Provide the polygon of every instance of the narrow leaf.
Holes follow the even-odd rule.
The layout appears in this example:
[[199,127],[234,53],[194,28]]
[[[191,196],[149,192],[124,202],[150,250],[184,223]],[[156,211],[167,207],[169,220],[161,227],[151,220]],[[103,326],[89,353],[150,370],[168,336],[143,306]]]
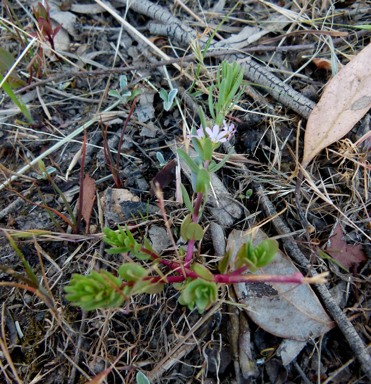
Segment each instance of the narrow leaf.
[[371,43],[366,47],[334,77],[327,86],[319,102],[309,117],[306,130],[304,142],[304,153],[302,165],[305,169],[310,162],[320,151],[341,138],[352,129],[357,122],[364,116],[369,109],[371,104]]
[[203,110],[201,106],[199,106],[199,115],[201,122],[202,128],[205,130],[207,126],[206,122],[206,118]]
[[215,172],[221,168],[228,160],[233,153],[233,150],[231,150],[223,160],[214,167],[209,167],[209,171],[211,172]]
[[209,161],[213,160],[212,159],[213,150],[212,141],[208,138],[207,137],[204,143],[204,160]]
[[86,225],[86,234],[90,233],[89,232],[89,226],[90,218],[94,204],[94,203],[96,196],[95,191],[96,193],[96,187],[94,179],[88,174],[87,174],[84,179],[83,195],[82,200],[82,217],[84,218]]
[[185,151],[181,149],[178,149],[177,151],[178,155],[182,158],[191,169],[191,170],[197,174],[199,171],[199,169],[193,161]]
[[209,90],[208,100],[209,106],[209,111],[211,116],[215,121],[215,116],[213,104],[213,93],[214,85],[212,85]]
[[184,202],[188,210],[189,210],[192,214],[194,210],[189,196],[187,191],[183,184],[180,184],[182,192],[182,197],[183,195]]
[[12,54],[4,48],[0,47],[0,72],[4,72],[9,70],[12,66],[14,63],[14,58]]

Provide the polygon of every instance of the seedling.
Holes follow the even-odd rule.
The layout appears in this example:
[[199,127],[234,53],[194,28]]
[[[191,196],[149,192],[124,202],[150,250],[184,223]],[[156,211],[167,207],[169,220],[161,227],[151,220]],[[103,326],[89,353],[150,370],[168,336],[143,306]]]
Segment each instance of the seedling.
[[133,99],[140,94],[141,90],[140,89],[136,89],[132,92],[127,89],[128,84],[127,83],[127,78],[125,75],[121,75],[120,80],[120,90],[111,90],[107,93],[111,96],[118,98],[124,104]]
[[163,101],[163,105],[165,110],[168,111],[172,108],[174,100],[178,91],[178,89],[172,89],[168,94],[166,90],[162,89],[160,92],[160,96]]
[[[32,5],[33,13],[37,20],[39,29],[40,35],[45,41],[49,42],[51,48],[55,51],[55,46],[54,41],[55,37],[62,27],[62,24],[58,25],[57,27],[53,28],[50,16],[50,8],[47,2],[45,0],[46,9],[39,1],[36,10]],[[36,34],[33,35],[36,36]]]
[[156,156],[158,161],[159,161],[159,166],[160,168],[164,167],[167,163],[167,162],[164,158],[161,152],[156,152]]

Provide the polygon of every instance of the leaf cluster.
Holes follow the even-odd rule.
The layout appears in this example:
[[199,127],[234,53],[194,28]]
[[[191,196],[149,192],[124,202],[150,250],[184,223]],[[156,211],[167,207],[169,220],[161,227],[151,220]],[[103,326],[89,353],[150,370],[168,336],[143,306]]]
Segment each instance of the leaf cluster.
[[244,266],[248,266],[251,272],[256,272],[258,268],[260,268],[268,264],[272,261],[276,254],[278,250],[278,241],[271,239],[267,239],[257,245],[254,248],[250,239],[248,239],[246,243],[239,250],[236,257],[236,262],[235,266],[236,270],[237,270]]
[[[116,232],[106,227],[105,227],[103,231],[106,236],[103,237],[103,241],[110,245],[114,246],[113,248],[104,250],[110,254],[117,254],[131,251],[135,257],[141,260],[147,260],[151,258],[151,253],[156,254],[153,249],[149,242],[145,236],[143,236],[144,243],[144,247],[135,240],[127,225],[125,225],[125,231],[118,225],[119,233]],[[142,251],[147,249],[148,253]]]
[[46,8],[44,7],[42,3],[38,2],[36,10],[32,5],[33,13],[37,20],[39,29],[41,34],[50,44],[52,49],[55,50],[54,43],[54,39],[55,37],[62,27],[62,24],[58,25],[57,27],[53,28],[50,16],[50,8],[47,2],[45,0]]
[[125,295],[120,289],[123,283],[121,279],[102,269],[100,272],[92,271],[89,275],[85,276],[74,274],[68,286],[64,288],[67,294],[66,299],[72,302],[72,306],[78,306],[85,310],[93,310],[99,308],[104,308],[119,307],[125,299]]
[[[243,79],[244,70],[235,62],[231,66],[227,61],[223,61],[221,73],[220,72],[220,67],[218,67],[217,78],[217,85],[212,85],[209,90],[209,99],[208,97],[210,115],[219,127],[220,126],[228,113],[232,110],[242,94],[243,90],[235,97]],[[218,100],[216,104],[213,103],[213,92],[216,87],[218,94]]]
[[209,281],[199,278],[197,278],[187,283],[187,284],[183,290],[179,299],[179,303],[182,305],[187,305],[190,310],[193,310],[195,305],[196,305],[199,313],[203,313],[204,310],[217,300],[217,283]]
[[159,94],[160,94],[160,96],[163,101],[164,108],[167,112],[168,111],[172,108],[175,97],[178,91],[178,89],[174,88],[168,94],[167,91],[164,89],[162,89]]

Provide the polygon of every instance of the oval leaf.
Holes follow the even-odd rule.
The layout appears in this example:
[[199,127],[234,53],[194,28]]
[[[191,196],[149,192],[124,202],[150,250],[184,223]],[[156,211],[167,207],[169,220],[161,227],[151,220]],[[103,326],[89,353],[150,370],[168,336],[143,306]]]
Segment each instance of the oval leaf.
[[192,239],[198,241],[202,239],[203,235],[203,230],[201,226],[199,224],[195,223],[191,223],[187,226],[186,231],[186,235],[188,239]]
[[214,275],[204,266],[198,263],[194,263],[191,267],[192,270],[198,274],[198,276],[208,281],[214,281]]
[[355,124],[364,116],[371,106],[371,43],[366,47],[334,77],[327,86],[319,102],[315,107],[309,117],[305,134],[304,145],[304,154],[302,165],[305,168],[309,163],[320,151],[341,138],[352,129]]

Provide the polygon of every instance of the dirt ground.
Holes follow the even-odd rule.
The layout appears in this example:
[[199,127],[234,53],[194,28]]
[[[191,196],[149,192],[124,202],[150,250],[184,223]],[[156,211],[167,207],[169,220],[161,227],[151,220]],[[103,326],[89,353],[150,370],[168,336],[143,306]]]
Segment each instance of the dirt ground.
[[[0,108],[0,250],[1,282],[0,381],[6,383],[88,383],[135,383],[139,370],[153,383],[371,383],[371,358],[367,348],[371,341],[370,241],[371,237],[370,140],[354,144],[371,129],[368,111],[337,139],[321,150],[306,168],[307,175],[297,187],[299,165],[303,158],[307,121],[334,75],[370,44],[371,7],[369,1],[261,1],[158,1],[49,1],[52,28],[62,24],[53,41],[53,51],[31,8],[38,2],[2,0],[0,46],[18,60],[8,81],[23,80],[22,86],[14,89],[28,107],[32,120],[30,124],[4,90]],[[64,289],[75,272],[84,275],[95,269],[114,273],[131,255],[109,255],[101,238],[104,226],[117,230],[117,224],[135,226],[134,237],[147,236],[155,249],[169,257],[172,247],[152,187],[155,176],[163,188],[167,218],[176,241],[180,240],[180,226],[187,213],[184,205],[177,202],[177,177],[191,191],[191,180],[185,167],[180,171],[176,148],[183,146],[189,130],[200,125],[199,105],[207,111],[209,90],[221,61],[238,62],[245,70],[241,97],[227,119],[237,128],[233,139],[219,148],[218,162],[234,147],[234,154],[216,175],[215,186],[201,221],[205,234],[194,254],[214,272],[227,244],[237,243],[237,234],[257,227],[280,242],[280,249],[288,255],[274,265],[277,270],[299,269],[304,275],[329,272],[327,283],[302,291],[291,285],[292,299],[272,284],[221,288],[217,302],[201,315],[178,304],[179,292],[169,284],[160,294],[134,296],[126,306],[86,312],[66,301]],[[79,210],[80,179],[85,178],[83,196],[85,212],[75,232],[67,222],[72,217],[60,194],[38,166],[41,159],[76,216]],[[15,247],[19,249],[52,302],[30,288],[30,280]],[[177,101],[166,111],[159,91],[177,89]],[[120,189],[115,185],[106,144],[110,147]],[[330,113],[341,93],[351,92],[346,85],[327,107]],[[1,50],[0,73],[7,74],[5,55]],[[207,51],[199,70],[197,53]],[[136,102],[121,99],[138,92]],[[118,172],[116,168],[117,150],[120,154]]]

